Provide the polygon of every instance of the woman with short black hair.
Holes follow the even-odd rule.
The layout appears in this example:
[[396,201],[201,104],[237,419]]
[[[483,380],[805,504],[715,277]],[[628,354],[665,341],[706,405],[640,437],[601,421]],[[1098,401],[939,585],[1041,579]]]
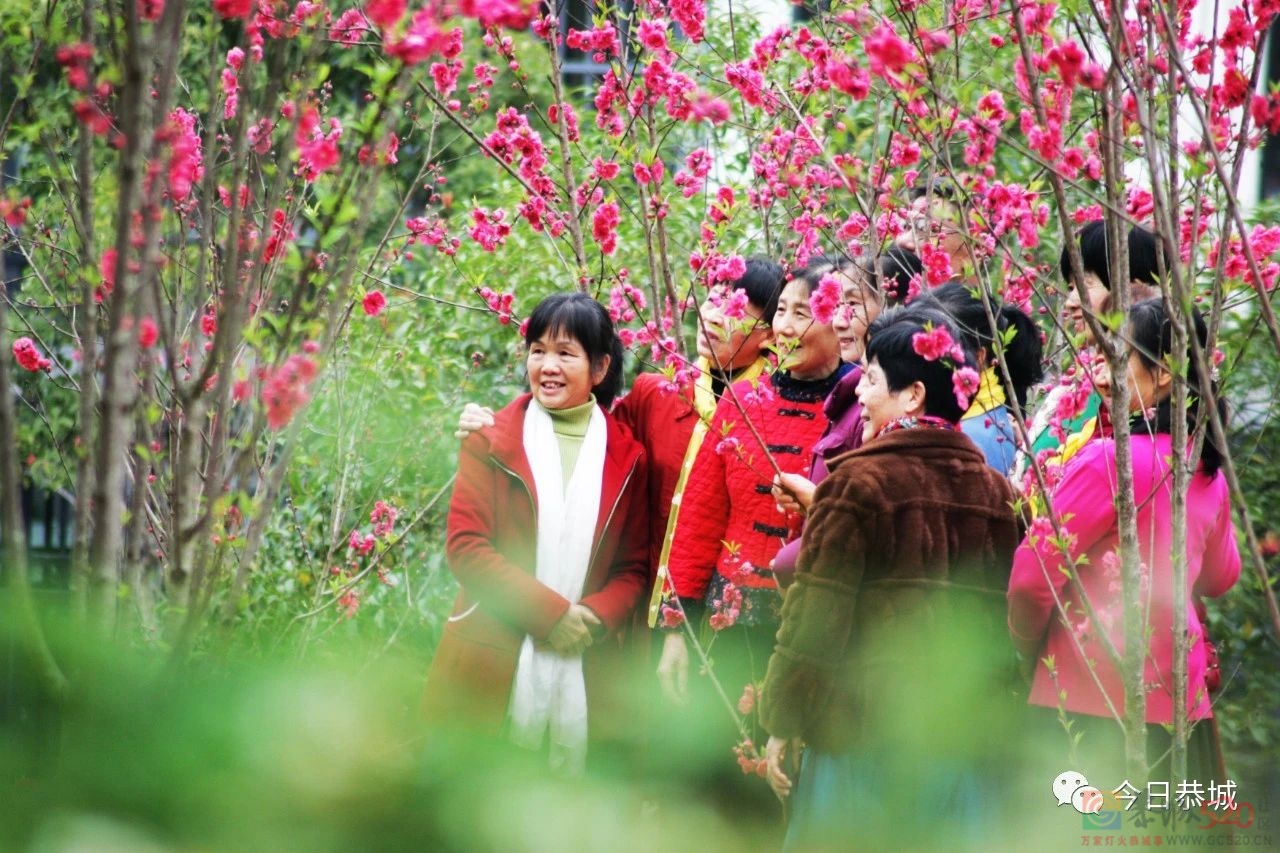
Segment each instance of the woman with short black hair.
[[1009,482],[992,468],[958,424],[969,403],[962,389],[977,372],[947,314],[909,307],[886,312],[871,326],[858,393],[863,411],[863,446],[832,461],[830,474],[818,487],[803,536],[796,582],[789,590],[761,698],[761,722],[771,735],[767,750],[768,778],[778,796],[790,798],[795,781],[783,764],[803,740],[806,749],[791,810],[787,847],[845,846],[854,833],[873,847],[925,845],[934,820],[947,821],[951,836],[991,825],[992,783],[976,768],[997,754],[986,726],[1005,732],[1001,681],[1013,671],[1013,655],[1003,628],[1003,594],[1018,533]]

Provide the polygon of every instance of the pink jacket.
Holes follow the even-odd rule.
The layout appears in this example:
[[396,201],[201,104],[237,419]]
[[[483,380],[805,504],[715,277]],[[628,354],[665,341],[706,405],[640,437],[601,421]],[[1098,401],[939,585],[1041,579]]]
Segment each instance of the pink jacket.
[[[1122,680],[1097,633],[1103,630],[1123,655],[1123,614],[1117,521],[1115,443],[1111,438],[1088,442],[1068,464],[1050,503],[1068,538],[1081,583],[1100,623],[1092,625],[1065,571],[1066,561],[1046,518],[1036,521],[1016,553],[1008,592],[1009,626],[1020,652],[1038,657],[1030,703],[1057,708],[1060,692],[1067,711],[1099,716],[1112,715],[1085,661],[1093,662],[1098,681],[1119,714],[1124,710]],[[1192,476],[1187,499],[1186,538],[1188,590],[1172,590],[1172,554],[1170,435],[1134,435],[1131,441],[1139,544],[1150,603],[1149,618],[1150,639],[1145,674],[1147,689],[1146,722],[1173,722],[1173,601],[1183,599],[1192,640],[1188,662],[1189,688],[1187,707],[1191,720],[1213,716],[1205,684],[1206,655],[1202,627],[1192,604],[1193,596],[1221,596],[1238,580],[1241,563],[1232,525],[1227,483],[1221,474]],[[1067,614],[1066,624],[1057,614],[1054,593],[1062,600]],[[1079,637],[1083,658],[1072,636]],[[1045,659],[1053,660],[1052,674]]]

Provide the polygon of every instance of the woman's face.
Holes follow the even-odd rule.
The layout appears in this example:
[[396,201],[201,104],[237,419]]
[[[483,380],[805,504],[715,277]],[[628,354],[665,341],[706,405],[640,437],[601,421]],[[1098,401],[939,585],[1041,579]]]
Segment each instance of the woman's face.
[[586,352],[577,340],[565,332],[548,330],[544,335],[530,344],[526,362],[530,387],[535,398],[547,409],[568,409],[584,404],[590,399],[593,387],[603,381],[609,365],[609,357],[605,355],[594,369]]
[[[1130,351],[1125,374],[1129,392],[1129,414],[1135,414],[1154,407],[1169,397],[1172,385],[1172,375],[1164,367],[1153,367],[1144,362],[1138,353]],[[1112,373],[1104,354],[1098,353],[1092,363],[1091,379],[1095,389],[1103,398],[1104,403],[1109,406],[1112,380]]]
[[709,297],[699,307],[699,320],[696,342],[698,354],[718,369],[731,372],[750,365],[758,359],[762,348],[769,338],[770,332],[761,315],[760,308],[748,302],[745,307],[745,314],[740,320],[725,316],[722,306],[724,300],[731,296],[732,290],[722,286],[717,289],[715,298]]
[[832,326],[816,322],[812,315],[809,288],[803,280],[795,279],[787,284],[780,297],[772,328],[780,358],[780,367],[799,380],[820,379],[830,375],[838,367],[840,360],[840,346]]
[[954,277],[962,277],[966,266],[973,267],[973,260],[961,226],[962,218],[958,205],[947,199],[935,196],[931,199],[922,197],[911,202],[909,225],[895,237],[894,244],[900,248],[919,254],[922,246],[931,242],[950,257]]
[[919,382],[898,391],[890,390],[886,377],[878,362],[874,360],[865,364],[856,392],[858,399],[862,406],[863,442],[871,440],[891,421],[912,415],[919,415],[923,410],[923,385]]
[[842,300],[833,318],[832,327],[837,337],[841,360],[850,363],[861,362],[865,348],[865,340],[868,326],[878,317],[882,310],[878,296],[867,284],[864,271],[856,270],[836,274],[842,286]]
[[[1077,333],[1083,334],[1088,342],[1094,342],[1094,337],[1085,320],[1085,312],[1074,284],[1069,284],[1063,307],[1064,314]],[[1095,273],[1087,272],[1084,275],[1084,283],[1088,300],[1088,310],[1096,317],[1103,314],[1109,303],[1110,291]]]

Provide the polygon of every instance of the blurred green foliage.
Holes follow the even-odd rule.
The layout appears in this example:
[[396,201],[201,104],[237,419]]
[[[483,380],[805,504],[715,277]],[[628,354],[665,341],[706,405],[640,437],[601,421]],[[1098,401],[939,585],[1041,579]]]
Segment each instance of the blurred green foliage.
[[[370,235],[392,234],[380,258],[370,262],[307,408],[297,448],[242,600],[213,604],[232,618],[200,638],[193,662],[177,672],[164,670],[162,648],[103,645],[56,626],[50,633],[77,686],[70,706],[57,710],[33,694],[20,668],[0,675],[0,785],[0,849],[211,850],[756,848],[777,829],[761,815],[728,820],[715,812],[696,781],[734,768],[732,755],[709,738],[676,738],[663,725],[705,731],[694,715],[659,712],[658,735],[640,769],[624,766],[588,784],[548,783],[532,770],[474,743],[442,744],[416,720],[417,697],[455,587],[443,559],[444,522],[458,445],[452,431],[467,400],[499,408],[522,390],[517,321],[546,293],[576,286],[581,272],[600,296],[626,267],[636,283],[649,280],[649,257],[639,213],[624,215],[617,255],[580,272],[564,254],[564,244],[516,227],[501,254],[488,254],[466,241],[454,258],[417,245],[406,255],[401,226],[406,215],[441,215],[461,235],[472,203],[512,210],[521,196],[516,183],[473,149],[462,132],[415,96],[402,103],[400,162],[387,172],[383,195],[359,201],[372,211]],[[1280,741],[1280,659],[1256,578],[1247,571],[1239,586],[1211,608],[1211,631],[1222,651],[1226,686],[1217,706],[1232,762],[1246,773],[1245,794],[1265,783]],[[42,20],[18,3],[0,9],[6,66],[17,70],[0,87],[0,114],[19,101],[3,156],[24,161],[29,191],[48,205],[66,204],[58,161],[73,145],[59,119],[70,115],[72,95],[47,50],[27,71],[27,47],[75,40],[67,5]],[[1270,420],[1280,363],[1253,318],[1235,318],[1226,330],[1228,386],[1239,410],[1236,439],[1238,467],[1260,533],[1280,527],[1276,432]],[[70,486],[77,398],[63,383],[18,376],[25,398],[39,397],[41,416],[21,418],[19,449],[29,477],[46,486]],[[524,51],[521,76],[470,37],[467,46],[501,69],[489,110],[465,120],[482,137],[505,105],[526,111],[547,143],[554,135],[541,116],[551,99],[546,54]],[[828,93],[827,149],[858,152],[882,151],[904,114],[892,100],[849,101]],[[326,80],[332,109],[358,131],[365,91],[387,80],[363,51],[330,51],[324,66],[308,66],[291,52],[273,61]],[[657,136],[670,173],[695,146],[721,146],[729,174],[747,173],[753,122],[771,124],[748,111],[734,130],[669,124]],[[976,31],[955,58],[951,95],[964,107],[1012,77]],[[782,200],[760,218],[740,217],[722,230],[725,251],[784,253],[794,211]],[[665,221],[678,295],[693,289],[687,257],[696,247],[706,197],[674,203]],[[746,57],[760,25],[750,17],[710,29],[706,52],[686,57],[693,65]],[[236,34],[202,7],[191,11],[188,59],[224,54]],[[351,532],[367,533],[376,500],[399,510],[393,537],[362,558],[347,545]],[[1000,146],[995,174],[1043,191],[1039,166],[1014,146]],[[596,132],[583,99],[581,152],[598,152],[625,165],[644,154]],[[501,325],[476,292],[482,286],[516,293],[516,321]],[[387,293],[389,308],[377,319],[363,316],[358,297],[372,288]],[[1056,263],[1059,239],[1052,225],[1028,257],[1042,264]],[[651,811],[655,765],[681,793]],[[57,282],[74,280],[73,260],[56,250],[47,260]],[[1046,791],[1028,791],[1027,820],[1038,829]],[[195,102],[205,101],[207,79],[192,73],[182,83]],[[24,331],[51,331],[45,312],[23,312]],[[917,9],[921,28],[941,25],[943,5]],[[1055,826],[1034,837],[1074,842],[1077,835]],[[1068,200],[1077,205],[1095,188],[1081,180]],[[961,152],[953,146],[935,157],[961,167]],[[408,210],[389,201],[413,187]],[[1082,92],[1075,110],[1083,115],[1095,107]],[[52,228],[40,238],[55,248],[62,233]],[[32,282],[22,296],[45,304]],[[694,767],[673,766],[676,755],[689,756]],[[1044,285],[1050,309],[1056,273]],[[97,203],[111,203],[107,185]]]

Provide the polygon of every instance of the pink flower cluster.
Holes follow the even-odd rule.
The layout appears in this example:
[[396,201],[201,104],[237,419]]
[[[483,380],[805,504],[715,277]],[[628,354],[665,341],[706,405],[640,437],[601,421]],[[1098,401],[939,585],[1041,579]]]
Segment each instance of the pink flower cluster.
[[762,385],[757,382],[747,391],[742,396],[742,401],[745,406],[767,406],[773,403],[775,399],[775,394],[768,385]]
[[211,338],[216,334],[217,328],[217,310],[215,305],[211,304],[206,307],[201,319],[200,324],[201,331],[204,335]]
[[253,6],[253,0],[213,0],[213,11],[222,17],[234,19],[246,19],[252,14]]
[[766,777],[767,769],[767,760],[759,755],[754,744],[751,739],[747,738],[733,748],[736,760],[744,775],[750,775],[754,774],[762,778]]
[[370,554],[376,546],[376,537],[372,534],[363,534],[358,530],[352,530],[348,542],[349,548],[354,552],[356,556],[362,557]]
[[266,410],[268,428],[280,429],[288,425],[298,411],[309,399],[308,386],[317,374],[318,368],[313,360],[304,355],[292,355],[276,370],[267,374],[261,393],[261,398]]
[[329,39],[345,48],[349,48],[359,44],[362,37],[370,28],[369,22],[362,11],[358,8],[351,8],[344,12],[332,25],[329,31]]
[[867,54],[870,73],[894,82],[896,76],[905,69],[908,64],[917,61],[917,55],[911,44],[900,37],[888,21],[878,25],[864,41],[864,48]]
[[78,42],[59,47],[55,54],[56,61],[65,68],[69,85],[78,91],[87,92],[91,86],[90,67],[94,52],[94,48],[90,43]]
[[1088,371],[1077,372],[1073,371],[1061,378],[1064,389],[1058,398],[1053,412],[1050,417],[1050,432],[1061,442],[1068,438],[1067,423],[1076,418],[1085,410],[1092,390],[1092,384],[1088,377]]
[[145,316],[139,321],[138,328],[138,341],[141,348],[145,350],[151,348],[158,341],[159,333],[158,327],[154,319],[149,316]]
[[357,159],[360,164],[365,165],[373,164],[379,166],[398,163],[397,154],[400,142],[397,133],[391,132],[380,142],[374,145],[363,144],[357,154]]
[[977,371],[969,367],[961,367],[953,372],[953,389],[957,402],[962,410],[968,410],[971,401],[980,388],[981,380]]
[[604,255],[612,255],[616,251],[618,238],[617,229],[621,221],[619,206],[613,202],[607,202],[600,205],[593,214],[592,221],[592,235]]
[[616,27],[607,22],[591,30],[582,31],[570,28],[565,38],[565,43],[568,48],[592,53],[593,61],[602,63],[621,54],[621,44]]
[[670,0],[669,9],[671,16],[680,27],[686,37],[695,44],[700,43],[704,37],[705,11],[705,0]]
[[226,67],[221,72],[221,79],[224,102],[223,118],[229,120],[236,115],[238,108],[239,82],[238,74],[242,67],[244,58],[244,51],[239,47],[233,47],[228,52],[226,58]]
[[506,211],[500,208],[490,211],[481,207],[477,207],[471,211],[472,224],[468,231],[469,236],[486,251],[491,252],[495,251],[503,245],[511,229],[510,224],[505,221]]
[[168,173],[168,195],[175,204],[180,204],[190,197],[193,186],[201,180],[204,175],[202,145],[196,129],[196,117],[185,109],[177,108],[170,114],[168,123],[162,133],[169,141],[171,154]]
[[[1224,276],[1229,279],[1245,281],[1250,287],[1270,291],[1275,288],[1280,272],[1280,263],[1271,258],[1280,253],[1280,226],[1256,225],[1251,230],[1246,240],[1242,241],[1238,238],[1232,238],[1228,244],[1224,269]],[[1219,239],[1211,248],[1206,262],[1212,267],[1218,264],[1222,250]],[[1255,276],[1248,260],[1251,254],[1261,277]]]
[[270,234],[263,250],[263,263],[268,264],[281,253],[288,243],[294,239],[295,234],[283,209],[278,208],[273,211],[270,226]]
[[708,206],[707,216],[710,221],[717,225],[727,222],[731,218],[736,202],[735,194],[732,188],[727,186],[722,186],[717,190],[716,199]]
[[481,286],[478,291],[480,295],[486,302],[491,310],[497,314],[500,324],[508,326],[512,317],[512,307],[514,299],[514,294],[510,292],[499,293],[486,286]]
[[710,286],[722,283],[732,282],[742,278],[746,271],[746,261],[739,255],[722,255],[717,252],[712,252],[699,266],[698,270]]
[[963,363],[965,359],[964,351],[952,338],[946,326],[934,326],[927,324],[925,330],[914,334],[912,340],[913,351],[927,361],[935,361],[945,358],[950,358],[958,363]]
[[465,17],[473,18],[486,28],[505,28],[515,30],[523,30],[529,27],[538,11],[538,3],[534,0],[459,0],[458,11]]
[[741,591],[734,584],[730,583],[724,586],[720,597],[711,602],[711,608],[712,612],[709,618],[709,624],[713,630],[720,631],[733,626],[739,617],[743,598]]
[[949,281],[955,273],[950,255],[931,241],[927,241],[918,246],[920,260],[924,267],[926,281],[929,287],[937,287]]
[[[535,231],[547,230],[554,236],[562,233],[564,226],[561,216],[555,213],[548,202],[558,196],[557,186],[549,173],[549,160],[540,135],[531,128],[526,117],[512,107],[498,114],[494,130],[484,141],[487,151],[507,163],[518,163],[517,172],[529,189],[525,199],[517,208],[519,215],[526,220]],[[571,137],[577,134],[576,116],[571,107],[562,104],[549,111],[549,117],[554,123],[565,122],[566,130]]]
[[329,120],[329,131],[326,135],[321,129],[318,110],[313,104],[304,109],[295,132],[295,142],[298,149],[298,171],[307,182],[314,182],[319,175],[337,165],[339,161],[338,141],[342,135],[343,129],[340,121],[334,117]]
[[361,603],[361,595],[360,590],[354,587],[345,591],[339,598],[337,603],[341,611],[342,617],[348,619],[354,618],[358,611]]
[[367,316],[378,316],[386,307],[387,301],[384,295],[381,291],[374,290],[367,293],[362,301],[362,309]]
[[33,203],[30,197],[24,197],[18,201],[8,198],[0,198],[0,216],[11,229],[19,229],[25,221],[27,212]]
[[637,310],[642,311],[646,308],[646,300],[642,290],[626,281],[625,269],[619,272],[624,281],[610,290],[608,310],[611,318],[616,324],[629,323],[635,320]]
[[[387,54],[398,59],[407,65],[417,65],[436,55],[441,55],[448,59],[454,59],[462,50],[462,29],[456,28],[447,31],[441,28],[441,23],[436,11],[426,7],[415,13],[402,35],[389,38],[384,43]],[[371,6],[366,6],[366,16],[378,23],[371,12]],[[402,16],[404,3],[400,2]]]
[[374,536],[385,538],[391,535],[398,513],[394,507],[381,500],[377,500],[370,514],[370,523],[371,521]]
[[12,346],[12,350],[16,361],[20,367],[31,372],[49,371],[52,366],[52,361],[43,356],[32,339],[28,337],[22,337],[15,340]]
[[708,301],[719,310],[728,320],[741,321],[746,318],[746,311],[749,301],[746,293],[743,289],[729,288],[720,285],[712,287],[708,295]]
[[809,303],[813,318],[818,324],[830,325],[841,300],[841,284],[832,274],[824,274],[810,296]]
[[462,242],[456,238],[449,238],[446,222],[440,218],[429,220],[425,217],[413,217],[406,220],[406,228],[409,232],[408,244],[412,245],[416,243],[434,247],[443,254],[451,256],[455,254]]

